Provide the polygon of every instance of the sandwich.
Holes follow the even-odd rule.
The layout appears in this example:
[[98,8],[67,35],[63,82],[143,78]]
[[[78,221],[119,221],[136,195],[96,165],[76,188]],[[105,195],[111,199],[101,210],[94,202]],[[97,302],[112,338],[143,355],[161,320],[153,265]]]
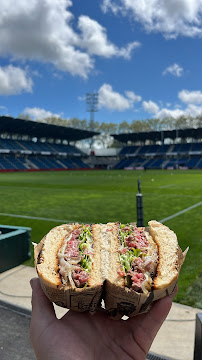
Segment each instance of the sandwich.
[[135,223],[127,224],[122,224],[118,222],[110,222],[106,224],[63,224],[52,229],[34,249],[36,269],[43,289],[50,300],[58,305],[77,311],[89,311],[92,315],[97,310],[103,299],[106,310],[111,317],[118,319],[124,315],[131,316],[147,311],[153,301],[173,292],[176,284],[180,269],[185,256],[179,247],[176,234],[165,225],[153,220],[149,222],[147,228],[138,228]]

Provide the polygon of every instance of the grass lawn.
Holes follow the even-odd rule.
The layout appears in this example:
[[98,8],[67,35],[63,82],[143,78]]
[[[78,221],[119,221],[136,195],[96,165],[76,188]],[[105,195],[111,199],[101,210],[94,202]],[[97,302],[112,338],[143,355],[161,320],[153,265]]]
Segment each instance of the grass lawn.
[[[32,227],[32,241],[37,242],[53,227],[61,224],[61,219],[70,222],[81,222],[85,223],[98,222],[119,221],[124,223],[136,221],[136,202],[137,180],[140,179],[143,196],[145,225],[151,219],[161,220],[167,217],[202,201],[202,171],[191,171],[124,171],[113,170],[109,171],[84,171],[5,173],[0,173],[0,213],[20,215],[45,218],[50,220],[27,219],[0,215],[1,224]],[[176,232],[180,245],[183,250],[188,246],[190,247],[187,257],[181,271],[179,282],[179,291],[175,300],[181,303],[202,308],[201,294],[202,290],[201,282],[202,272],[202,231],[201,220],[202,206],[199,206],[178,216],[166,221],[166,225]],[[33,259],[26,264],[33,266]]]

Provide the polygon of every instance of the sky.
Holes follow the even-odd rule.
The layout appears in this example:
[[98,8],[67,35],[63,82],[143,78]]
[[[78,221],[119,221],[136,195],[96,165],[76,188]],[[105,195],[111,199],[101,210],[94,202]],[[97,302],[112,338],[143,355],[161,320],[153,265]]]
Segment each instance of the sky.
[[202,113],[202,0],[54,0],[1,0],[0,25],[0,115],[17,117],[21,114],[29,115],[32,120],[39,120],[52,116],[60,117],[66,119],[76,117],[80,119],[89,119],[91,113],[87,112],[86,93],[98,94],[98,103],[95,121],[120,123],[124,121],[143,120],[149,118],[163,118],[167,116],[178,117],[182,115],[190,115],[194,117]]

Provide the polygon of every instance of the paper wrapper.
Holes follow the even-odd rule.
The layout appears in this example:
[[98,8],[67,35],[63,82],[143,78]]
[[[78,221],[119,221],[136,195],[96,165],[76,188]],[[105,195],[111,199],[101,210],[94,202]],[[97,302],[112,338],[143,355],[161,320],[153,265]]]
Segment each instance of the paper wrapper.
[[142,293],[138,293],[127,288],[120,288],[115,285],[110,283],[110,281],[106,281],[105,290],[105,298],[104,298],[106,310],[111,318],[118,320],[122,318],[125,315],[129,317],[132,317],[139,314],[147,312],[151,307],[153,302],[162,298],[166,296],[172,296],[175,290],[180,270],[186,256],[188,248],[183,252],[181,250],[178,246],[178,275],[167,288],[159,290],[153,290],[146,295]]
[[[110,317],[116,320],[120,319],[125,315],[129,317],[132,317],[139,314],[147,312],[151,307],[153,302],[168,295],[171,296],[174,292],[177,282],[177,278],[175,278],[171,284],[167,288],[159,290],[153,290],[146,295],[142,293],[138,293],[128,288],[121,288],[107,280],[102,284],[95,287],[91,287],[83,289],[71,289],[68,287],[54,288],[45,283],[39,276],[42,289],[51,302],[54,302],[56,305],[79,312],[87,311],[93,315],[100,306],[102,299],[105,301],[105,308]],[[183,254],[180,248],[178,250],[178,264],[179,268],[178,275],[179,276],[180,269],[184,261],[188,249],[186,249]],[[37,260],[43,246],[43,239],[34,249],[35,264],[37,269]]]
[[153,302],[167,295],[171,296],[174,292],[177,282],[177,278],[169,287],[163,290],[154,290],[150,292],[146,295],[142,293],[138,293],[134,291],[130,291],[130,289],[125,289],[119,288],[113,284],[106,282],[105,293],[105,307],[110,317],[117,320],[121,319],[125,315],[129,317],[132,317],[139,314],[147,312],[150,309]]
[[[93,287],[82,289],[83,288],[72,289],[66,286],[59,288],[54,288],[50,286],[42,280],[38,273],[41,285],[44,292],[51,302],[54,302],[56,305],[79,312],[89,311],[88,312],[93,315],[97,310],[100,305],[102,297],[103,284]],[[43,245],[43,238],[38,245],[34,247],[34,251],[35,265],[37,270],[37,263],[38,257],[42,249]]]

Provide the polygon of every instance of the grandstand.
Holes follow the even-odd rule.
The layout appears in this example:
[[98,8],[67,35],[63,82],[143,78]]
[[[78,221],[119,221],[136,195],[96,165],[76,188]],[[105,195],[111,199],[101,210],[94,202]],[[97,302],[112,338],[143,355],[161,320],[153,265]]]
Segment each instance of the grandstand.
[[2,116],[0,119],[0,171],[26,171],[49,170],[85,169],[89,169],[89,166],[85,161],[87,157],[85,153],[69,143],[74,143],[79,140],[87,139],[99,133],[96,132],[88,131],[53,125],[31,121]]
[[82,151],[74,145],[76,141],[92,138],[97,132],[83,130],[37,122],[28,120],[16,119],[10,117],[0,116],[0,171],[28,171],[51,170],[86,169],[92,168],[99,169],[175,169],[179,168],[188,169],[202,169],[202,128],[194,129],[185,129],[122,134],[117,134],[111,135],[123,145],[121,148],[101,149]]
[[[118,141],[126,144],[121,150],[119,154],[120,159],[116,164],[114,168],[117,169],[123,169],[127,168],[134,169],[175,169],[180,168],[187,169],[202,169],[202,128],[196,129],[184,129],[164,131],[147,132],[112,135]],[[132,143],[132,145],[127,145],[128,143]]]

